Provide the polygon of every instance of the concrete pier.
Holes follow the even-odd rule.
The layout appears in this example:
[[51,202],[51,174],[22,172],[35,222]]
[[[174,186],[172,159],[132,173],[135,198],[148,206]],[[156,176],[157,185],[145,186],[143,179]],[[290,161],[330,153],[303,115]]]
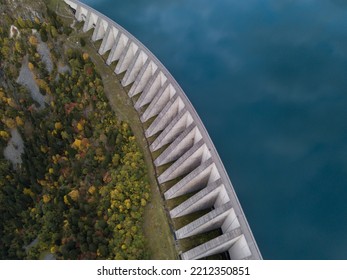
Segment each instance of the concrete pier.
[[92,41],[97,41],[101,39],[105,36],[106,29],[107,27],[107,23],[101,18],[99,16],[92,36]]
[[[172,99],[169,100],[169,101],[157,116],[145,133],[147,138],[148,138],[161,131],[165,128],[184,107],[184,105],[181,99],[178,95],[175,94]],[[141,121],[145,122],[142,117]]]
[[191,193],[193,194],[170,211],[170,217],[174,219],[204,210],[209,212],[175,231],[176,238],[182,239],[204,233],[211,230],[219,229],[221,235],[181,254],[181,259],[199,259],[225,252],[232,259],[261,259],[262,257],[232,185],[215,148],[206,130],[194,108],[181,88],[169,72],[153,54],[140,42],[132,35],[116,23],[90,7],[76,0],[64,0],[73,10],[77,21],[84,21],[83,33],[95,28],[91,39],[95,41],[102,40],[98,53],[102,55],[108,53],[107,65],[117,62],[114,71],[117,74],[125,73],[121,82],[124,87],[129,86],[128,97],[137,97],[134,107],[139,112],[141,121],[146,124],[145,136],[151,141],[150,150],[154,152],[166,147],[154,160],[154,166],[162,166],[166,168],[157,178],[160,184],[174,180],[170,188],[163,194],[166,200],[173,199]]
[[129,41],[128,42],[121,55],[116,67],[115,72],[117,74],[123,73],[125,71],[129,68],[129,66],[135,57],[136,59],[140,53],[140,52],[137,45]]
[[112,26],[110,25],[107,26],[106,32],[101,45],[99,49],[99,54],[102,55],[106,53],[106,52],[110,50],[114,47],[116,42],[117,34],[119,31]]
[[158,178],[159,183],[167,182],[176,178],[184,174],[190,173],[194,169],[199,166],[208,152],[207,147],[202,138],[190,149],[182,156],[171,165],[165,172],[161,174]]
[[[127,38],[124,38],[120,32],[116,32],[116,35],[112,35],[112,37],[115,43],[112,47],[109,53],[107,58],[106,63],[108,65],[112,64],[112,62],[117,61],[119,58],[124,49],[127,44],[128,40]],[[109,33],[105,33],[109,35],[107,36],[110,36]],[[106,30],[109,32],[110,32],[110,30]],[[100,52],[100,51],[101,47],[99,50],[99,54]]]
[[221,227],[228,215],[231,214],[232,207],[231,203],[227,203],[217,208],[208,213],[176,231],[176,235],[177,239],[181,239],[185,238],[205,232],[216,229]]
[[140,119],[144,122],[153,117],[157,115],[163,110],[164,106],[168,103],[175,93],[175,91],[170,89],[172,88],[170,86],[169,88],[169,83],[167,79],[162,86],[159,89],[157,93]]
[[190,193],[203,189],[208,183],[209,177],[212,171],[216,167],[213,161],[210,157],[210,159],[201,164],[177,183],[164,193],[165,199],[171,199]]
[[202,137],[201,135],[198,131],[195,125],[191,124],[186,130],[177,137],[175,141],[171,143],[169,147],[163,152],[160,155],[154,162],[155,166],[160,166],[170,162],[172,162],[178,159],[179,158],[186,152],[198,141],[203,138]]
[[[143,91],[145,86],[149,83],[149,80],[153,77],[156,72],[158,68],[150,59],[147,59],[146,62],[137,76],[129,92],[129,96],[132,97],[138,94]],[[136,105],[135,103],[135,108],[137,109],[141,107],[142,106],[144,106],[140,104]]]
[[91,29],[97,25],[94,24],[94,20],[93,16],[94,17],[91,11],[89,9],[87,16],[87,18],[83,27],[83,32],[87,32]]
[[[241,228],[238,228],[233,231],[229,232],[209,241],[198,246],[182,254],[181,257],[184,260],[194,260],[221,253],[228,251],[232,248],[234,244],[238,242],[241,238],[242,232]],[[242,257],[234,259],[243,259]]]
[[175,218],[190,214],[198,211],[207,209],[213,207],[221,189],[223,186],[220,179],[204,188],[199,192],[188,199],[170,211],[170,217]]
[[[144,106],[151,102],[155,95],[158,91],[163,85],[166,82],[167,78],[161,72],[159,68],[157,68],[153,75],[149,80],[147,84],[144,86],[143,91],[139,98],[138,102],[135,105],[135,109],[139,109]],[[142,120],[145,121],[145,119]]]
[[165,145],[170,143],[177,137],[185,130],[187,126],[193,123],[193,120],[191,116],[188,111],[184,108],[171,122],[161,133],[150,146],[151,151],[155,151],[159,149]]
[[[139,50],[137,53],[136,57],[133,59],[132,63],[126,73],[125,76],[122,81],[122,85],[125,87],[129,85],[134,82],[140,71],[145,64],[146,64],[148,57],[143,51]],[[149,64],[149,59],[148,62]]]

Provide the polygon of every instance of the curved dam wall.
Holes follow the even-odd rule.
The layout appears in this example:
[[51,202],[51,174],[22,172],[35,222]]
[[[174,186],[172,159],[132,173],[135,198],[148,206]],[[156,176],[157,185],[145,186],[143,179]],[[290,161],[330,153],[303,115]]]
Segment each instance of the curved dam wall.
[[190,197],[169,212],[172,219],[177,218],[207,209],[207,213],[201,216],[192,222],[175,231],[175,239],[182,239],[207,232],[216,229],[220,229],[220,235],[181,254],[181,259],[199,259],[224,252],[228,252],[230,259],[262,259],[261,255],[229,178],[214,146],[205,128],[195,110],[181,88],[165,67],[161,63],[147,48],[128,32],[116,23],[92,8],[78,1],[72,0],[64,0],[74,11],[76,19],[84,22],[83,32],[93,29],[92,41],[103,40],[99,49],[99,54],[103,55],[108,52],[107,64],[118,61],[114,71],[117,75],[126,72],[121,82],[124,87],[131,86],[128,94],[130,98],[136,96],[135,109],[139,112],[141,121],[150,124],[145,131],[145,137],[152,139],[150,149],[152,153],[160,151],[160,155],[154,160],[155,167],[170,166],[157,177],[160,184],[172,181],[173,185],[163,194],[166,200],[193,193]]

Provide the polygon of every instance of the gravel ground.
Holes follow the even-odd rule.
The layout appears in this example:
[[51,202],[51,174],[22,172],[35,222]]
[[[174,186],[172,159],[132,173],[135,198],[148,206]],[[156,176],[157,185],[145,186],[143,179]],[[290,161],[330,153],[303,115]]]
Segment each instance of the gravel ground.
[[48,72],[51,73],[53,69],[53,63],[51,59],[50,51],[46,43],[42,41],[39,35],[40,34],[37,34],[38,40],[39,42],[37,46],[37,51],[41,57],[42,60],[45,65]]
[[40,104],[41,109],[45,107],[45,98],[40,92],[39,88],[34,79],[34,75],[33,74],[30,70],[28,66],[28,59],[26,56],[23,61],[19,76],[17,80],[17,83],[22,84],[20,85],[24,86],[30,91],[32,98]]
[[4,157],[12,163],[14,168],[18,167],[16,166],[22,163],[21,155],[24,153],[24,143],[22,138],[17,128],[13,128],[12,130],[11,128],[11,138],[7,146],[4,150]]

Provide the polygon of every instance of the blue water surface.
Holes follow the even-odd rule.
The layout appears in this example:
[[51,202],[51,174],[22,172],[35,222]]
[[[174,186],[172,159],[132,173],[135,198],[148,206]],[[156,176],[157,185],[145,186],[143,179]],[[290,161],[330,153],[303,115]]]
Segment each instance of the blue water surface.
[[333,0],[161,0],[83,0],[88,4],[115,20],[142,41],[165,65],[181,85],[202,119],[220,155],[232,181],[259,247],[265,259],[347,259],[347,0]]

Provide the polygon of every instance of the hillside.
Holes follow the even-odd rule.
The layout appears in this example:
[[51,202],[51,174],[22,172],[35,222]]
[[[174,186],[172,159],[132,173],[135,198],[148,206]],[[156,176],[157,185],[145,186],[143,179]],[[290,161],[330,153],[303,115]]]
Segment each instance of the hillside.
[[[148,175],[145,158],[123,110],[111,107],[114,103],[106,97],[110,86],[105,84],[93,52],[84,38],[76,36],[74,25],[70,26],[57,10],[62,11],[60,1],[49,1],[51,11],[43,1],[2,1],[0,10],[5,16],[0,18],[0,108],[1,112],[0,133],[0,169],[0,259],[34,259],[45,258],[68,259],[124,259],[165,258],[170,255],[155,255],[144,222],[144,217],[148,219],[149,204],[153,207],[156,203],[152,196],[153,192],[152,180]],[[78,40],[75,45],[70,42]]]

